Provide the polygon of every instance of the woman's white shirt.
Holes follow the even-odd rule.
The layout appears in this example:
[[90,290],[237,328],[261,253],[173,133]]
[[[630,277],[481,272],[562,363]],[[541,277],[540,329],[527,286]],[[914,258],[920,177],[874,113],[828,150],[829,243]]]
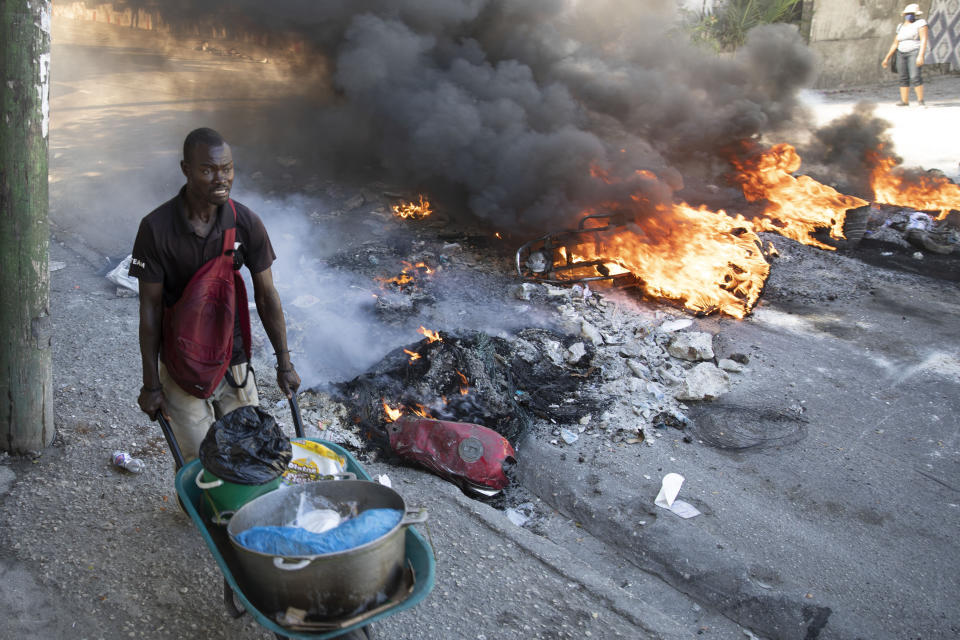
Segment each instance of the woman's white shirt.
[[913,52],[920,48],[920,29],[928,24],[922,19],[918,19],[912,23],[902,23],[897,27],[898,51],[905,53]]

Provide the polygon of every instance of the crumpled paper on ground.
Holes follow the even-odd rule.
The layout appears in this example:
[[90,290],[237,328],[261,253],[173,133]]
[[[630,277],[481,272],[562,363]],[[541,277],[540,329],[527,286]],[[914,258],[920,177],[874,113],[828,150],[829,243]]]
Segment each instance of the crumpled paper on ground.
[[691,518],[702,514],[694,506],[682,500],[676,498],[685,479],[682,475],[675,473],[669,473],[663,477],[661,489],[655,500],[656,505],[668,510],[685,519]]

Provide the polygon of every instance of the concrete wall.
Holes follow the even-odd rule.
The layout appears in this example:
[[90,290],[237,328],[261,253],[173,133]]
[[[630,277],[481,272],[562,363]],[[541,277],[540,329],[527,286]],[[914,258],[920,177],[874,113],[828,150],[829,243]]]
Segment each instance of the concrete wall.
[[[893,73],[880,67],[880,62],[892,43],[897,25],[902,19],[901,11],[909,2],[905,0],[814,0],[805,4],[804,9],[812,4],[809,37],[810,46],[820,57],[820,71],[816,86],[824,89],[867,84],[894,80]],[[920,0],[918,4],[927,17],[933,0]]]

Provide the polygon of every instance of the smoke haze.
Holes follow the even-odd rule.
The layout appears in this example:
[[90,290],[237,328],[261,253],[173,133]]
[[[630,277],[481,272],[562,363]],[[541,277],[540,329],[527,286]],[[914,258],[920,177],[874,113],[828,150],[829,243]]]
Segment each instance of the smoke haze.
[[492,0],[375,1],[318,3],[290,0],[266,4],[250,1],[219,3],[167,2],[161,6],[166,18],[184,25],[215,16],[244,30],[265,28],[298,35],[312,43],[329,72],[329,85],[295,123],[286,117],[282,128],[297,131],[311,160],[344,169],[375,167],[400,184],[430,188],[461,200],[469,213],[492,227],[536,232],[568,225],[587,209],[601,205],[616,209],[639,193],[638,216],[649,212],[653,204],[669,201],[685,179],[709,178],[724,161],[719,151],[731,142],[788,126],[804,117],[796,93],[812,79],[813,57],[794,28],[778,24],[755,29],[741,52],[726,58],[693,49],[674,28],[672,2],[595,2]]

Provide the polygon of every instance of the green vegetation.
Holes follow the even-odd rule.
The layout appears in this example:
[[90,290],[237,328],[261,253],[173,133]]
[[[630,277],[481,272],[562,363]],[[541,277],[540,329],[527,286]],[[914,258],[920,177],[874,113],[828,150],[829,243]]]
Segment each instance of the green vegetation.
[[712,10],[688,11],[686,18],[686,27],[692,39],[720,51],[733,51],[744,43],[747,32],[755,26],[781,22],[799,24],[801,15],[802,0],[720,0]]

